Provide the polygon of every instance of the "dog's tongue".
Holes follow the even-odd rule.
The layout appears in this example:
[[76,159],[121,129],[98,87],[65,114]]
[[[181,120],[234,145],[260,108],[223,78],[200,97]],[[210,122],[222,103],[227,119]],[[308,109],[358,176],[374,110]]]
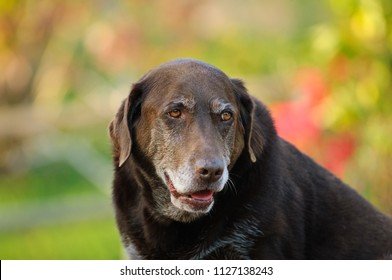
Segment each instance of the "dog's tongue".
[[204,190],[202,191],[196,192],[190,195],[191,197],[192,198],[198,200],[207,201],[211,199],[213,195],[213,192],[209,190]]

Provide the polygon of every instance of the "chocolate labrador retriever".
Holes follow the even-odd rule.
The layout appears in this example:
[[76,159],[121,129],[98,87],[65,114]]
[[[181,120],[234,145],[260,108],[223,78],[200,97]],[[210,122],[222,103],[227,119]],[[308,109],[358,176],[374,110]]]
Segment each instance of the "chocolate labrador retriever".
[[190,59],[179,59],[164,64],[150,71],[134,85],[131,92],[122,104],[109,129],[114,148],[114,174],[113,197],[118,227],[124,244],[131,258],[142,259],[365,259],[388,258],[392,252],[392,220],[379,212],[356,192],[277,135],[271,116],[264,105],[249,95],[240,80],[228,78],[222,71],[208,64]]

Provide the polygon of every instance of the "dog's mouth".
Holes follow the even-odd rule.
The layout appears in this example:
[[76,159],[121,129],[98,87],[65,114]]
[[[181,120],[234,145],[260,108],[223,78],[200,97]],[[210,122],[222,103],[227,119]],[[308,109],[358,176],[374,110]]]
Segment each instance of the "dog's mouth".
[[169,176],[165,172],[165,177],[166,183],[171,194],[174,198],[178,200],[183,204],[189,205],[191,209],[195,211],[202,211],[208,209],[212,204],[214,200],[214,191],[206,189],[194,192],[186,193],[179,193],[175,187]]

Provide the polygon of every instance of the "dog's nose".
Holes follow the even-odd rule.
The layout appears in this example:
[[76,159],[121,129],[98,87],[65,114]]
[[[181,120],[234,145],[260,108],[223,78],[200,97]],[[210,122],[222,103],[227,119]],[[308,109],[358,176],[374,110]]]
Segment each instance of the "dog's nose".
[[199,161],[197,167],[198,165],[196,172],[197,172],[197,176],[202,180],[206,182],[211,183],[218,181],[221,177],[223,173],[224,167],[223,162],[219,160],[216,160],[212,161]]

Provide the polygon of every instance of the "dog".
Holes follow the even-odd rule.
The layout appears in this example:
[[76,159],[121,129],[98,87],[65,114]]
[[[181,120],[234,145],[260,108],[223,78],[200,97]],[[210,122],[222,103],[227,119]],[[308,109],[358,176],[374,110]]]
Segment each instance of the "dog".
[[292,145],[277,135],[272,118],[266,106],[249,94],[241,80],[231,78],[212,65],[194,59],[177,59],[163,64],[150,71],[134,84],[129,95],[123,102],[108,129],[113,145],[114,178],[113,185],[113,200],[118,228],[124,245],[130,258],[135,259],[381,259],[392,255],[392,219],[377,210],[356,192]]

